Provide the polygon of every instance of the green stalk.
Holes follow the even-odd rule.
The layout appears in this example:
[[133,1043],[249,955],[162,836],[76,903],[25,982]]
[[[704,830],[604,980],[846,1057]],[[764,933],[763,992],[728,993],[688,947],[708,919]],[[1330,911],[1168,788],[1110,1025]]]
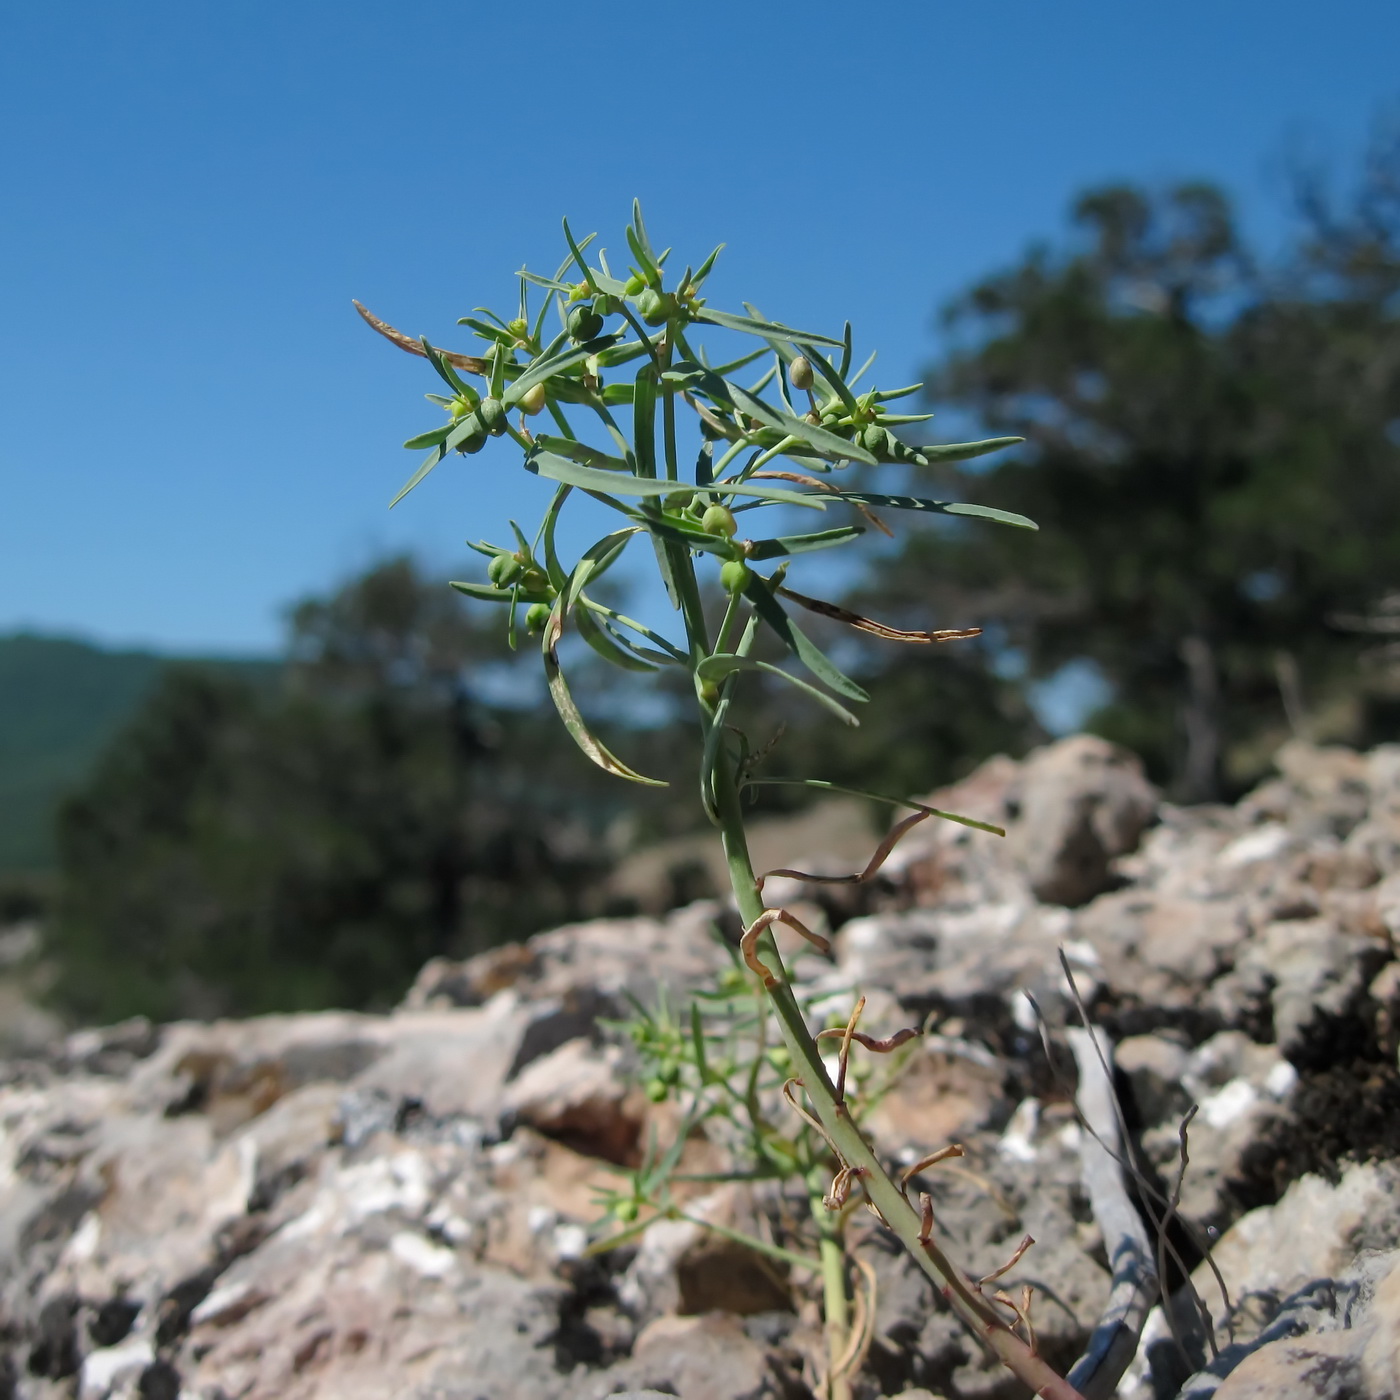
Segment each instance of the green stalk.
[[837,1367],[844,1356],[849,1336],[850,1321],[846,1277],[844,1245],[840,1233],[839,1217],[827,1211],[823,1201],[823,1186],[818,1182],[809,1182],[811,1212],[818,1231],[824,1299],[824,1312],[828,1359],[827,1400],[851,1400],[851,1389],[848,1376],[837,1374]]
[[[768,991],[778,1016],[781,1032],[812,1109],[844,1162],[856,1171],[868,1198],[970,1332],[1037,1395],[1049,1400],[1084,1400],[1080,1393],[1058,1374],[1002,1319],[992,1303],[957,1269],[934,1238],[921,1239],[921,1218],[888,1173],[853,1121],[845,1104],[837,1100],[834,1087],[793,993],[770,929],[759,938],[761,960],[775,973],[776,982]],[[744,925],[750,927],[766,908],[750,860],[738,787],[729,764],[721,754],[714,781],[717,809],[730,880]]]

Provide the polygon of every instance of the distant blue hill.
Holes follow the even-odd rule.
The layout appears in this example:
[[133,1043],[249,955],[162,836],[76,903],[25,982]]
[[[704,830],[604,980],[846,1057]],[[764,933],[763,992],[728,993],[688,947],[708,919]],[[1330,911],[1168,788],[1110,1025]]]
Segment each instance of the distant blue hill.
[[136,711],[166,669],[179,665],[197,664],[236,670],[254,678],[272,678],[280,668],[278,662],[194,656],[171,656],[133,650],[110,650],[81,641],[24,633],[0,636],[0,874],[46,871],[54,861],[53,818],[63,797],[86,777],[101,752]]

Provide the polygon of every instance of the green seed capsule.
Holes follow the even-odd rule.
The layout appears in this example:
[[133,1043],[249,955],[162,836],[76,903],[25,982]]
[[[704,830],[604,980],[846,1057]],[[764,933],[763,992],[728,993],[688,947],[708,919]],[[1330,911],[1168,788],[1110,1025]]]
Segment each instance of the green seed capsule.
[[640,275],[634,274],[629,277],[624,285],[624,294],[629,297],[637,297],[647,285],[644,279]]
[[645,1084],[645,1091],[649,1100],[655,1103],[663,1102],[668,1097],[668,1086],[658,1078],[652,1078]]
[[590,302],[581,302],[570,310],[568,317],[568,332],[574,340],[581,343],[591,340],[601,333],[604,324],[602,316],[597,313]]
[[637,299],[638,310],[645,322],[650,325],[661,325],[667,321],[669,312],[668,298],[653,288],[648,287],[640,293]]
[[548,623],[552,612],[551,606],[544,603],[535,603],[530,606],[525,615],[525,622],[527,630],[530,635],[540,635]]
[[491,436],[500,436],[507,431],[508,411],[501,401],[493,397],[487,397],[482,400],[476,410],[478,418]]
[[638,1219],[639,1209],[637,1202],[632,1200],[624,1200],[616,1203],[613,1209],[613,1215],[620,1223],[628,1224]]
[[789,377],[794,388],[805,391],[812,387],[814,380],[814,373],[810,361],[804,356],[798,356],[789,367]]
[[473,410],[473,406],[469,401],[459,398],[452,402],[449,407],[449,411],[454,420],[458,420]]
[[887,429],[881,425],[873,423],[865,426],[860,435],[860,442],[866,451],[877,457],[888,454],[890,450],[890,436]]
[[541,382],[532,386],[519,400],[519,407],[525,414],[533,416],[543,410],[547,402],[547,393],[545,384]]
[[607,293],[600,293],[594,300],[594,309],[601,316],[606,317],[616,314],[619,308],[619,304],[617,298]]
[[525,569],[520,578],[520,586],[525,593],[531,595],[550,594],[550,586],[547,574],[536,565],[532,563]]
[[701,528],[710,534],[733,538],[737,531],[737,522],[731,510],[722,504],[712,504],[706,510],[701,519]]
[[457,445],[457,450],[464,455],[472,455],[481,450],[487,439],[487,432],[478,415],[474,413],[461,419],[463,424],[469,425],[467,434]]
[[752,577],[751,572],[742,560],[728,560],[722,566],[720,572],[720,582],[725,591],[733,595],[742,592]]
[[492,558],[487,569],[488,579],[498,588],[506,588],[515,582],[523,572],[524,568],[521,560],[514,554],[501,554]]

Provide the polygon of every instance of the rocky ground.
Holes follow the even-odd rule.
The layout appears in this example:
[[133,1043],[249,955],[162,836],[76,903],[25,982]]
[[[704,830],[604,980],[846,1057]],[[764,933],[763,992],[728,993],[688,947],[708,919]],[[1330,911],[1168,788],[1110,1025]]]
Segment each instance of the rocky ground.
[[[156,1028],[139,1022],[79,1034],[0,1063],[0,1397],[174,1400],[592,1400],[649,1387],[690,1400],[803,1400],[821,1373],[819,1314],[813,1283],[686,1221],[659,1221],[626,1248],[587,1256],[598,1191],[613,1187],[666,1116],[637,1089],[626,1049],[604,1022],[665,989],[676,1004],[732,964],[713,928],[735,930],[721,905],[701,902],[661,919],[608,920],[554,931],[463,964],[431,964],[394,1015],[330,1013]],[[974,1275],[996,1266],[1027,1230],[1039,1241],[1003,1282],[1034,1285],[1040,1349],[1064,1366],[1081,1351],[1110,1293],[1109,1257],[1082,1184],[1073,1066],[1059,1029],[1075,1018],[1058,957],[1062,949],[1093,1018],[1112,1040],[1123,1107],[1144,1172],[1170,1193],[1179,1171],[1182,1118],[1194,1103],[1187,1168],[1166,1260],[1174,1307],[1154,1310],[1123,1397],[1387,1397],[1400,1393],[1400,961],[1400,746],[1363,754],[1292,746],[1279,755],[1279,775],[1235,807],[1180,809],[1160,802],[1128,754],[1080,737],[1015,762],[992,760],[935,804],[1009,826],[1007,840],[932,821],[914,829],[875,882],[825,890],[774,878],[766,892],[834,933],[835,957],[796,960],[805,991],[838,1012],[864,991],[870,1031],[922,1024],[927,1032],[867,1127],[883,1154],[906,1163],[955,1138],[968,1157],[931,1187],[957,1256]],[[879,1282],[875,1333],[857,1395],[996,1400],[1022,1392],[980,1356],[872,1219],[855,1246]],[[731,1184],[697,1190],[690,1215],[778,1233],[782,1203]],[[1214,1357],[1187,1303],[1187,1269],[1219,1328]],[[1207,1238],[1231,1296],[1227,1307],[1199,1247]],[[1048,1058],[1028,990],[1050,1024]],[[810,843],[786,860],[821,863]]]

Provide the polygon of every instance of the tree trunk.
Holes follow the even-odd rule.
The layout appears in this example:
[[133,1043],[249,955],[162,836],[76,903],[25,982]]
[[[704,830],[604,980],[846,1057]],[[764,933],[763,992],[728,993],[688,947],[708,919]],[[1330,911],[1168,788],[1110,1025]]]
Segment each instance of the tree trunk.
[[1180,646],[1180,655],[1186,669],[1187,691],[1183,708],[1184,752],[1177,785],[1181,799],[1186,802],[1216,801],[1220,794],[1220,774],[1222,739],[1222,721],[1219,682],[1212,645],[1198,632],[1184,638]]

